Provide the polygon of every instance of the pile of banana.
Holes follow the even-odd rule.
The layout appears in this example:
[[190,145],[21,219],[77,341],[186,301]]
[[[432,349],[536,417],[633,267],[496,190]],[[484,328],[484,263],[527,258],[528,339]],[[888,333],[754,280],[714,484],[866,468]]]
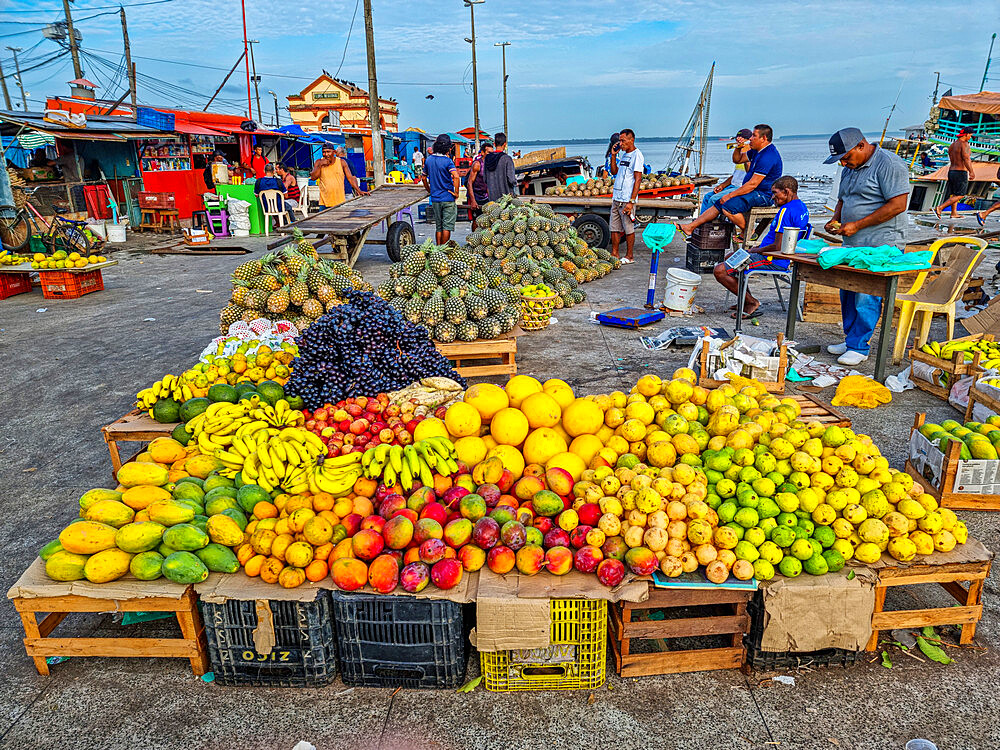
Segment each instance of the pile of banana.
[[[256,484],[268,491],[280,489],[291,494],[298,494],[313,488],[311,481],[316,464],[316,458],[326,452],[326,447],[316,434],[294,427],[276,428],[260,420],[253,420],[240,425],[231,435],[220,436],[230,439],[229,443],[215,448],[211,453],[227,467],[219,472],[227,476],[234,477],[239,474],[243,482]],[[209,434],[203,431],[199,436],[199,449],[206,452],[201,436]],[[218,436],[213,435],[204,439],[210,443]]]
[[190,385],[182,381],[178,376],[168,373],[152,385],[138,392],[136,406],[141,409],[146,410],[151,409],[160,398],[171,398],[181,403],[195,396]]
[[435,471],[443,476],[449,476],[458,470],[454,445],[447,438],[435,436],[406,446],[382,444],[364,452],[361,461],[365,476],[371,479],[380,479],[387,487],[394,487],[398,481],[403,490],[408,491],[412,488],[415,479],[425,486],[433,486],[433,475]]
[[337,498],[345,496],[351,492],[357,480],[363,475],[362,460],[362,453],[358,452],[325,459],[315,465],[308,477],[312,493],[326,492]]
[[294,426],[300,426],[304,424],[305,420],[304,414],[300,410],[292,409],[286,399],[279,399],[273,407],[266,403],[254,405],[257,407],[251,410],[251,414],[255,419],[263,421],[275,427]]
[[982,339],[979,340],[951,341],[943,343],[937,342],[930,342],[920,347],[920,351],[940,359],[951,361],[956,353],[961,353],[963,362],[970,362],[974,360],[977,352],[980,356],[980,366],[986,369],[1000,369],[1000,342]]

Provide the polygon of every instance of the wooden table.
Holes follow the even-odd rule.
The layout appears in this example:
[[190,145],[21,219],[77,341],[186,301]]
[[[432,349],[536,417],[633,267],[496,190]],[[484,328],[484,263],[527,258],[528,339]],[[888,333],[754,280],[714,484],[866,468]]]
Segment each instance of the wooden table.
[[[839,265],[824,270],[819,264],[816,255],[796,254],[791,265],[792,270],[791,285],[787,310],[785,336],[790,340],[794,339],[794,335],[801,282],[808,281],[845,290],[872,295],[882,299],[881,324],[876,348],[875,379],[884,382],[891,329],[891,322],[899,277],[912,277],[932,269],[907,270],[888,272],[878,272]],[[738,304],[742,307],[743,293],[738,295]],[[745,287],[745,275],[741,274],[741,285]],[[741,316],[741,309],[737,313],[738,323]]]
[[27,272],[40,273],[56,272],[81,273],[87,273],[119,264],[115,259],[102,262],[89,264],[82,268],[32,268],[30,262],[21,263],[16,265],[0,266],[0,273],[22,273]]
[[170,437],[178,423],[163,423],[157,422],[150,417],[146,411],[142,411],[137,408],[131,411],[114,422],[102,427],[102,434],[108,446],[115,476],[123,464],[118,447],[118,442],[148,442],[160,437]]

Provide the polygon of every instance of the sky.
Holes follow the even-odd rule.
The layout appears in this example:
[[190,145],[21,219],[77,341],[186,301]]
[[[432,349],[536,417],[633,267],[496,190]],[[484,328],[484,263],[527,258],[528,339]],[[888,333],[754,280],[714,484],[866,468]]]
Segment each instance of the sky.
[[[829,133],[848,124],[879,132],[898,96],[889,130],[924,122],[939,70],[942,90],[978,91],[992,35],[1000,26],[995,0],[886,2],[783,0],[755,3],[714,0],[645,0],[616,4],[601,0],[487,0],[475,7],[480,125],[490,133],[503,127],[501,53],[495,42],[507,41],[509,127],[512,140],[598,138],[626,126],[645,136],[680,135],[714,60],[716,67],[709,132],[726,135],[748,123],[769,122],[777,135]],[[473,124],[470,11],[460,0],[372,0],[379,94],[399,101],[400,127],[417,126],[429,132],[454,131]],[[141,103],[202,109],[242,51],[241,5],[236,0],[124,0]],[[281,107],[324,69],[367,88],[363,0],[246,0],[248,36],[261,42],[254,46],[264,124],[273,124],[275,91]],[[24,82],[30,109],[41,110],[46,95],[67,94],[73,71],[68,55],[52,60],[61,47],[41,35],[41,26],[62,18],[60,0],[6,0],[0,4],[0,59],[12,99],[19,101],[10,46],[19,47]],[[75,0],[72,11],[82,37],[84,75],[100,85],[99,96],[116,99],[125,91],[120,20],[114,0]],[[247,110],[246,75],[241,65],[211,108],[237,114]],[[1000,90],[1000,44],[995,67],[986,89]],[[287,109],[280,111],[282,125],[289,121]]]

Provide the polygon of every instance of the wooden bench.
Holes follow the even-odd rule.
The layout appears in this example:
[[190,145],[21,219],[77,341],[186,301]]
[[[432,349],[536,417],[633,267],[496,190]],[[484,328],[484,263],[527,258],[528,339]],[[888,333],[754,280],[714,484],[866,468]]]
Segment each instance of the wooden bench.
[[108,446],[115,476],[123,463],[117,442],[148,442],[160,437],[169,437],[177,424],[173,423],[168,424],[156,422],[146,412],[139,409],[135,409],[113,422],[103,427],[102,434]]
[[513,375],[517,373],[516,356],[517,346],[516,337],[523,332],[516,326],[512,331],[497,339],[468,342],[436,343],[438,351],[453,362],[457,373],[464,377],[487,377],[499,375]]

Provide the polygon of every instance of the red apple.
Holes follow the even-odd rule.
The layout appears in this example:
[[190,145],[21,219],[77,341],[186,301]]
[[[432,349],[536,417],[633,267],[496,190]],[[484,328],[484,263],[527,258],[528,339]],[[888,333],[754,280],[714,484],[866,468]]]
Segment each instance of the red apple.
[[588,526],[580,525],[571,530],[569,535],[571,544],[575,548],[579,549],[587,545],[586,537],[592,527]]
[[345,409],[350,416],[354,417],[358,417],[363,413],[364,409],[359,405],[355,403],[348,403]]
[[444,506],[438,502],[428,502],[419,513],[421,519],[428,518],[436,520],[438,523],[443,525],[447,519],[447,512]]
[[325,408],[318,408],[313,414],[313,418],[317,421],[323,421],[327,420],[328,416],[328,410]]

